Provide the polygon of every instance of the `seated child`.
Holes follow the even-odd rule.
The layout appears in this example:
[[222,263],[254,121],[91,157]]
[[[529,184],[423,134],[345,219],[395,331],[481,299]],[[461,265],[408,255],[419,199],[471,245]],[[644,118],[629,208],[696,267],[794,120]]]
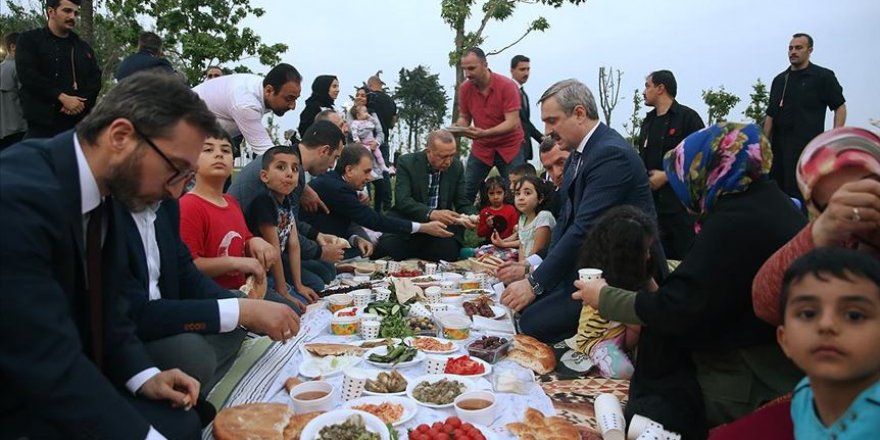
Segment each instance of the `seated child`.
[[[585,238],[579,261],[578,268],[594,268],[603,270],[603,277],[611,285],[635,291],[656,290],[657,286],[653,281],[655,268],[650,247],[657,238],[657,230],[653,220],[637,208],[627,205],[609,209],[598,221]],[[584,305],[581,313],[577,334],[565,342],[574,350],[589,356],[604,378],[629,379],[634,371],[633,365],[625,352],[637,344],[639,327],[609,321],[601,317],[596,309]]]
[[242,212],[235,198],[223,193],[223,186],[233,171],[233,149],[228,133],[220,130],[207,135],[198,161],[198,171],[195,177],[195,185],[192,191],[182,196],[180,200],[180,236],[190,250],[195,266],[222,287],[231,290],[238,289],[245,284],[246,275],[255,275],[260,283],[265,278],[267,269],[251,252],[254,247],[269,246],[262,238],[252,236],[248,229]]
[[530,256],[542,251],[549,246],[552,230],[556,224],[556,220],[549,211],[545,210],[546,203],[548,199],[549,186],[534,175],[527,175],[520,178],[515,187],[515,205],[520,214],[517,225],[517,233],[505,239],[501,238],[500,234],[494,233],[492,237],[493,245],[500,248],[518,248],[519,261],[523,261]]
[[507,190],[507,185],[502,177],[488,177],[483,183],[480,190],[480,209],[477,230],[477,235],[489,242],[493,234],[497,233],[503,238],[507,238],[513,234],[519,215],[516,210],[510,202],[510,194]]
[[786,355],[807,375],[795,388],[792,399],[791,414],[796,439],[861,439],[876,438],[880,429],[880,325],[880,261],[864,253],[843,248],[819,248],[797,259],[785,272],[780,300],[781,324],[777,330],[778,341]]
[[268,190],[255,197],[250,206],[247,215],[247,223],[252,233],[263,238],[278,249],[280,254],[287,254],[287,259],[292,277],[292,285],[288,284],[282,264],[283,258],[270,267],[269,290],[273,290],[288,303],[301,311],[305,310],[305,302],[314,303],[318,298],[314,290],[304,285],[301,276],[300,244],[290,195],[297,186],[300,159],[289,146],[276,146],[269,149],[262,157],[262,168],[260,178]]

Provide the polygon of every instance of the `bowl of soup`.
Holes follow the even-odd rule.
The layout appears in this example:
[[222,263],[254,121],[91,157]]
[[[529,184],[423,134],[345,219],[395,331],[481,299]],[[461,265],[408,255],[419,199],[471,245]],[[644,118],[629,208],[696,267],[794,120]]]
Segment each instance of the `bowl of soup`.
[[291,389],[290,394],[292,400],[295,413],[298,414],[317,411],[328,411],[333,408],[333,400],[334,388],[330,383],[322,381],[308,381],[300,384]]
[[481,391],[472,391],[461,394],[455,398],[454,403],[455,412],[462,421],[487,426],[491,425],[495,418],[497,408],[495,396],[492,392],[479,390]]

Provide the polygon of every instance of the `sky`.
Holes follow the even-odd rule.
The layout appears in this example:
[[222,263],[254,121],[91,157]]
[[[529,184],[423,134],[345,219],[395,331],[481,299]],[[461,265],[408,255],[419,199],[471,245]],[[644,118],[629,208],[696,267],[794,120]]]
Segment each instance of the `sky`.
[[[623,133],[622,123],[630,119],[633,89],[643,90],[645,75],[657,69],[673,70],[678,82],[678,101],[695,109],[706,120],[708,110],[701,98],[701,90],[722,86],[743,99],[727,118],[732,121],[744,120],[752,85],[759,78],[768,85],[774,76],[788,67],[787,47],[793,33],[806,31],[816,40],[811,61],[834,71],[843,88],[848,110],[847,125],[868,127],[871,118],[880,118],[880,90],[877,79],[880,68],[880,0],[741,0],[734,2],[703,0],[591,0],[579,6],[567,5],[557,9],[541,5],[520,4],[513,16],[504,22],[489,22],[484,33],[488,38],[482,47],[487,52],[509,45],[537,16],[544,16],[552,26],[546,32],[529,34],[522,42],[488,60],[490,69],[508,76],[510,57],[521,53],[531,58],[531,76],[525,87],[533,103],[555,81],[575,77],[597,92],[599,65],[624,71],[619,103],[612,116],[612,127]],[[253,0],[251,4],[265,8],[265,16],[244,20],[267,43],[283,42],[290,47],[281,59],[296,66],[304,76],[302,99],[296,108],[279,120],[282,129],[296,127],[313,79],[320,74],[336,74],[343,88],[336,107],[346,102],[356,86],[380,69],[389,88],[396,86],[399,69],[424,65],[439,75],[450,96],[454,87],[454,71],[447,62],[455,34],[440,18],[440,0],[335,0],[307,1]],[[251,60],[244,61],[257,73],[265,73],[269,69]],[[539,107],[530,112],[537,127],[542,130]],[[467,29],[476,30],[478,17],[472,16]],[[829,111],[825,127],[830,128],[832,115]]]

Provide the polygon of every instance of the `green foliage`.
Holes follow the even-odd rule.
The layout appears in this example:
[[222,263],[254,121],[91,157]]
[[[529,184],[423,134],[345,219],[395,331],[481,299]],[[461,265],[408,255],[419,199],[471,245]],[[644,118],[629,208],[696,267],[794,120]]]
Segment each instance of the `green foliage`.
[[640,117],[641,108],[642,108],[643,97],[638,89],[634,89],[632,101],[633,103],[633,111],[628,122],[623,123],[623,126],[627,135],[627,140],[638,152],[643,147],[638,144],[643,118]]
[[723,85],[717,90],[710,89],[701,91],[703,100],[709,108],[707,123],[712,124],[724,122],[726,117],[734,106],[740,101],[740,98],[725,90]]
[[0,13],[0,35],[4,35],[9,32],[22,32],[39,27],[45,26],[47,21],[40,3],[32,0],[25,6],[12,0],[6,0],[2,13]]
[[393,97],[399,105],[398,114],[399,121],[406,126],[408,133],[405,149],[411,151],[420,149],[422,136],[441,126],[446,116],[449,99],[446,95],[445,88],[441,85],[438,74],[431,74],[426,67],[420,65],[410,70],[403,68],[399,71],[398,85],[395,90]]
[[747,118],[760,125],[763,124],[766,115],[766,111],[769,104],[769,94],[766,86],[759,77],[756,82],[752,87],[753,91],[750,95],[751,102],[748,107],[743,113]]

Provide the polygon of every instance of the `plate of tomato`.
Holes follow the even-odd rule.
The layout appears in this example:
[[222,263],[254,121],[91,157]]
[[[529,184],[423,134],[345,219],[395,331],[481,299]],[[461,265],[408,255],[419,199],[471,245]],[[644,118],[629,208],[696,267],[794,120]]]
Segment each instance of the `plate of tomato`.
[[451,356],[448,358],[444,372],[445,374],[470,377],[482,377],[492,372],[492,365],[478,358],[467,355]]
[[497,438],[488,427],[473,424],[461,421],[458,416],[452,416],[443,421],[438,421],[431,424],[422,424],[411,430],[408,433],[407,439],[412,440],[494,440]]

